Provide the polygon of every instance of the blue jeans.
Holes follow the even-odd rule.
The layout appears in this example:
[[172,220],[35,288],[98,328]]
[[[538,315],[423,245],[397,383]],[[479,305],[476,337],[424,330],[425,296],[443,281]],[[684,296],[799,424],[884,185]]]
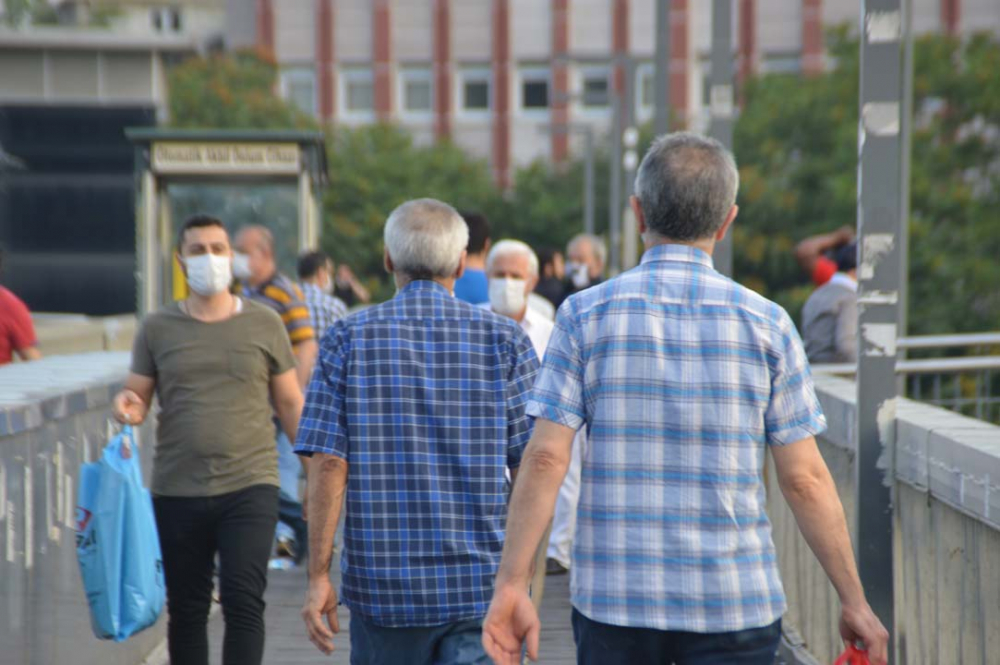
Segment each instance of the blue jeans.
[[482,647],[482,620],[472,620],[428,627],[396,628],[378,626],[355,612],[350,617],[351,665],[491,665]]
[[574,608],[572,615],[572,623],[577,649],[577,665],[656,665],[773,665],[781,633],[781,619],[766,627],[730,632],[714,633],[696,633],[615,626],[600,623],[587,618]]

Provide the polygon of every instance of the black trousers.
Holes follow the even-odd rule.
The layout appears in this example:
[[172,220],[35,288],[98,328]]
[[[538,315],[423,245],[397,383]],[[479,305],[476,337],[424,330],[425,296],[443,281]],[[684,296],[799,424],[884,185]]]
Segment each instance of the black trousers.
[[259,485],[220,496],[190,498],[157,496],[153,499],[163,556],[169,618],[168,627],[168,645],[171,662],[180,665],[209,665],[207,622],[212,598],[214,558],[219,555],[220,598],[226,627],[223,649],[223,665],[256,665],[262,662],[265,635],[264,617],[267,568],[278,512],[278,488],[270,485]]

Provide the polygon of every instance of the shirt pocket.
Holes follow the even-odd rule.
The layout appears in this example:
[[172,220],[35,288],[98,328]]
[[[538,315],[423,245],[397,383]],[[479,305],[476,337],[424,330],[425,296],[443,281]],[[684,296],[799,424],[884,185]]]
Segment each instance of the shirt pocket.
[[250,383],[257,379],[261,376],[261,371],[263,363],[260,351],[249,349],[242,349],[228,351],[229,359],[229,372],[232,377],[240,381]]

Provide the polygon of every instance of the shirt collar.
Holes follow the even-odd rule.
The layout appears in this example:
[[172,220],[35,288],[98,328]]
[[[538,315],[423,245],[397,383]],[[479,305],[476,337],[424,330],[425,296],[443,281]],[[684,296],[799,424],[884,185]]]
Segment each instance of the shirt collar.
[[401,295],[412,292],[436,292],[442,295],[452,296],[452,294],[442,285],[432,280],[416,280],[408,283],[397,292]]
[[857,293],[858,287],[857,282],[844,272],[836,272],[831,278],[828,283],[842,286],[851,290]]
[[648,249],[642,256],[641,263],[664,261],[681,262],[699,264],[714,270],[713,258],[703,250],[688,245],[672,244],[661,244]]

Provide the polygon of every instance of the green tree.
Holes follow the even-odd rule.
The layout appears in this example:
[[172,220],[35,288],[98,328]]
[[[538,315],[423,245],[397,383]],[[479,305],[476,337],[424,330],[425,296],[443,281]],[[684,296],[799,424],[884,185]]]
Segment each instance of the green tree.
[[323,207],[324,225],[322,243],[325,250],[338,262],[347,263],[375,289],[377,295],[384,297],[393,293],[390,282],[384,271],[382,234],[385,221],[392,209],[408,199],[430,197],[441,199],[459,208],[480,211],[496,222],[506,216],[508,207],[494,183],[487,162],[470,157],[458,147],[446,141],[427,146],[417,145],[406,131],[390,125],[374,125],[355,129],[338,129],[331,132],[328,139],[329,184],[324,195]]
[[[1000,66],[1000,44],[995,36],[979,35],[963,42],[942,36],[925,36],[915,42],[915,123],[911,177],[909,332],[913,334],[995,329],[1000,325],[1000,296],[995,286],[1000,280],[1000,217],[997,213],[1000,155],[1000,81],[995,74]],[[797,321],[802,303],[812,290],[791,257],[794,244],[804,237],[856,222],[856,190],[859,45],[844,29],[832,32],[828,44],[836,66],[820,76],[768,75],[749,82],[747,101],[736,127],[734,146],[741,172],[740,215],[734,228],[736,276],[740,281],[784,305]]]
[[168,77],[170,125],[178,128],[265,129],[315,128],[316,124],[311,118],[275,94],[274,88],[277,77],[277,69],[274,64],[251,52],[234,53],[190,58],[170,71]]

